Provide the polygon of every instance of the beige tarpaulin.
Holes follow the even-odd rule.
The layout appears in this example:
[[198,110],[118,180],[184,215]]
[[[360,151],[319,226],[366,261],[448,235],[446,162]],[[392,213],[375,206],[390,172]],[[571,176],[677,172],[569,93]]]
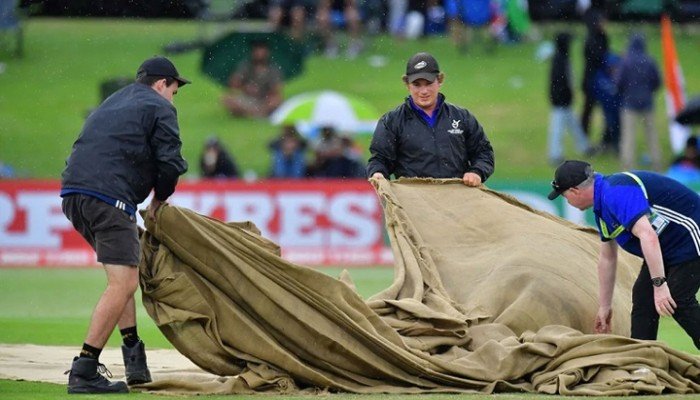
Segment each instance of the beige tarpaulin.
[[[140,269],[145,308],[165,335],[181,353],[208,372],[227,377],[208,383],[161,381],[145,386],[149,389],[206,393],[246,393],[256,391],[290,393],[302,390],[326,390],[362,393],[481,392],[522,391],[548,393],[597,395],[623,395],[641,393],[700,393],[700,358],[673,350],[660,343],[636,341],[622,336],[589,334],[597,302],[596,262],[598,241],[594,232],[527,208],[512,198],[484,189],[468,188],[453,181],[374,181],[382,203],[396,263],[394,282],[389,288],[364,302],[349,283],[283,260],[276,245],[259,236],[251,224],[225,224],[181,208],[166,206],[159,211],[156,225],[149,221],[143,238],[144,256]],[[627,334],[630,290],[639,260],[622,256],[618,272],[614,324],[619,333]]]

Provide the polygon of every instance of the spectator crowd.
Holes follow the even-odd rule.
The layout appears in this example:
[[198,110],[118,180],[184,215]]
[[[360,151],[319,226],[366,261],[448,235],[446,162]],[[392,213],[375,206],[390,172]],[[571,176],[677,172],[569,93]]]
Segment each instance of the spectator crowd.
[[[625,51],[615,51],[610,45],[603,10],[590,4],[581,10],[586,32],[582,45],[581,83],[577,86],[571,63],[570,47],[576,37],[568,30],[555,34],[549,77],[550,118],[547,139],[548,162],[555,167],[565,159],[566,132],[571,135],[578,156],[590,157],[604,153],[618,158],[622,169],[648,168],[659,172],[665,168],[656,123],[654,98],[662,83],[657,62],[647,52],[645,38],[641,33],[631,33]],[[497,43],[517,41],[527,37],[531,32],[526,5],[514,0],[271,0],[268,10],[268,22],[274,30],[283,32],[294,39],[307,40],[310,35],[318,35],[321,55],[331,58],[343,56],[349,59],[357,57],[365,47],[366,36],[383,30],[397,38],[413,38],[423,35],[446,34],[460,52],[466,52],[476,45],[491,53]],[[320,127],[319,139],[309,142],[290,125],[282,127],[279,136],[269,143],[270,161],[269,178],[333,177],[363,177],[363,161],[350,136],[340,135],[331,127]],[[221,100],[227,110],[236,117],[267,118],[282,102],[283,76],[270,57],[270,49],[265,42],[251,43],[251,57],[236,67],[229,80],[229,89]],[[671,162],[671,171],[697,169],[700,178],[700,164],[696,162],[697,140],[691,136],[684,154]],[[603,122],[600,134],[593,133],[597,109]],[[580,89],[582,107],[579,115],[574,107],[576,92]],[[203,176],[239,176],[234,162],[234,173],[208,174],[202,166]],[[644,133],[638,146],[638,129]],[[233,159],[223,150],[226,159]],[[646,149],[641,155],[638,148]]]
[[[629,36],[626,50],[620,54],[610,47],[604,14],[597,8],[589,8],[583,16],[586,27],[586,34],[583,45],[583,78],[581,84],[583,103],[580,119],[576,118],[572,107],[575,89],[569,58],[569,46],[573,37],[571,33],[566,31],[559,32],[556,36],[549,78],[549,95],[551,107],[548,141],[548,154],[550,165],[557,166],[564,160],[564,133],[570,132],[574,140],[574,146],[580,156],[588,157],[598,154],[609,154],[619,159],[620,166],[624,171],[643,168],[661,172],[664,165],[656,123],[654,98],[662,83],[657,61],[647,52],[645,37],[636,31]],[[697,168],[692,161],[697,143],[696,138],[690,137],[685,154],[672,162],[672,167],[681,164],[688,168]],[[597,108],[601,111],[603,122],[599,142],[594,144],[591,119]],[[644,135],[640,147],[637,143],[638,130],[641,126]],[[644,153],[638,154],[639,147],[646,148]]]
[[[267,177],[277,179],[331,178],[342,179],[365,178],[365,169],[362,150],[356,146],[352,136],[338,133],[335,128],[328,126],[321,127],[317,139],[312,141],[305,139],[293,125],[283,125],[278,136],[268,143],[270,166]],[[238,167],[233,157],[226,148],[216,136],[211,136],[205,143],[200,156],[200,177],[207,179],[236,179],[241,177]]]
[[[700,176],[697,137],[688,138],[685,150],[668,163],[664,163],[657,127],[655,98],[662,83],[657,61],[648,53],[644,36],[637,32],[630,34],[625,50],[614,50],[609,42],[605,15],[598,1],[577,1],[587,33],[579,39],[568,29],[555,34],[547,87],[550,102],[549,127],[547,134],[547,156],[550,164],[556,166],[566,158],[566,133],[570,134],[574,149],[579,156],[588,157],[605,154],[618,158],[622,170],[645,168],[659,171],[669,168],[667,172],[687,181],[689,177]],[[295,40],[316,43],[319,54],[324,57],[353,59],[361,55],[372,35],[384,32],[397,39],[410,39],[425,35],[445,35],[461,53],[481,47],[485,52],[492,52],[498,43],[515,42],[535,36],[529,19],[527,2],[520,0],[269,0],[261,2],[270,28]],[[337,132],[332,126],[318,126],[319,136],[311,140],[301,135],[293,125],[285,125],[267,146],[270,158],[267,176],[271,178],[296,179],[312,177],[331,178],[365,178],[363,155],[347,132]],[[284,76],[281,67],[275,64],[270,43],[264,40],[250,42],[249,55],[231,71],[226,89],[220,100],[222,107],[234,118],[268,118],[284,101]],[[199,162],[201,178],[241,178],[242,174],[233,155],[220,138],[213,136],[204,142]],[[571,43],[581,39],[583,65],[572,66]],[[0,163],[0,179],[17,175],[10,165]],[[600,132],[593,132],[597,124],[592,123],[597,112],[602,121]],[[578,77],[573,71],[581,71],[580,84]],[[580,101],[581,109],[575,108],[576,101]]]

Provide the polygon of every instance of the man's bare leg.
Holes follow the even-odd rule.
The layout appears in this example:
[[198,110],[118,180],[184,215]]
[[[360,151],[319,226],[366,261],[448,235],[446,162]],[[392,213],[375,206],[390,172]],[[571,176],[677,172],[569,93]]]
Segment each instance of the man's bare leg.
[[133,295],[128,299],[121,316],[117,323],[119,329],[122,329],[132,327],[136,325],[136,316],[135,299]]
[[103,348],[118,322],[122,321],[123,316],[127,305],[131,304],[131,310],[124,319],[129,318],[135,323],[135,311],[134,294],[138,285],[138,270],[133,267],[108,264],[103,264],[107,275],[107,286],[96,306],[93,313],[85,342],[89,345],[98,348]]
[[[103,348],[118,322],[123,320],[127,322],[135,321],[135,305],[133,297],[138,284],[138,273],[137,268],[126,266],[103,264],[107,275],[107,285],[94,310],[80,357],[75,357],[72,364],[68,381],[68,393],[129,393],[128,386],[123,382],[117,381],[111,382],[98,373],[99,364],[98,359]],[[127,306],[129,310],[125,313]]]
[[[152,381],[150,372],[147,365],[147,360],[144,343],[139,339],[136,328],[136,311],[134,295],[130,296],[118,321],[118,326],[122,334],[123,344],[121,348],[125,367],[125,372],[127,383],[131,385],[147,383]],[[133,268],[136,272],[138,277],[137,268]]]

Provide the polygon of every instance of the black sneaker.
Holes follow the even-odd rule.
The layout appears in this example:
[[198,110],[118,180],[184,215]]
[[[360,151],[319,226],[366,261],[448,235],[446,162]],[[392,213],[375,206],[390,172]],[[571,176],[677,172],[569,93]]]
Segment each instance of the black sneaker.
[[152,381],[149,369],[148,370],[144,344],[140,339],[137,344],[132,347],[128,347],[125,345],[121,346],[124,361],[126,380],[128,385],[134,385],[148,383]]
[[113,374],[95,359],[83,357],[75,357],[70,370],[65,373],[69,374],[67,390],[69,394],[90,394],[113,393],[129,393],[128,387],[125,382],[118,381],[112,382],[101,375],[104,374],[111,378]]

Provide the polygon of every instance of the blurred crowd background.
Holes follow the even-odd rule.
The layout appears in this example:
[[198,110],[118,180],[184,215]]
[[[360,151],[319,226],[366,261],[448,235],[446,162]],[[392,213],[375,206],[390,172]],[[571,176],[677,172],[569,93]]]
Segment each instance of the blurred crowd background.
[[[534,43],[548,87],[538,88],[547,93],[551,106],[544,149],[550,167],[575,154],[585,158],[604,156],[618,160],[621,167],[677,171],[679,179],[700,179],[700,163],[692,124],[686,124],[684,133],[667,145],[666,132],[659,132],[654,101],[664,84],[664,61],[647,52],[645,30],[625,31],[623,45],[601,47],[601,40],[607,41],[608,22],[634,27],[657,26],[664,15],[677,26],[695,26],[700,20],[700,1],[696,0],[530,0],[92,0],[3,0],[0,21],[3,37],[4,54],[21,57],[25,51],[23,28],[32,18],[84,18],[190,20],[199,25],[197,36],[189,40],[175,40],[163,44],[160,52],[172,57],[193,52],[202,52],[202,72],[222,86],[218,108],[235,120],[269,121],[275,132],[258,139],[256,146],[267,154],[267,166],[263,169],[241,164],[238,152],[225,132],[201,132],[196,161],[190,158],[191,172],[203,178],[255,179],[260,178],[365,178],[366,140],[357,134],[370,134],[379,116],[390,109],[375,107],[370,99],[329,91],[322,86],[308,88],[301,96],[285,95],[287,83],[304,74],[307,58],[350,61],[361,58],[377,69],[393,61],[371,49],[374,38],[389,38],[399,43],[417,40],[416,50],[424,48],[427,38],[436,38],[467,58],[498,57],[499,47]],[[29,177],[37,175],[3,158],[0,152],[0,177]],[[132,80],[128,76],[105,78],[100,84],[100,101]],[[637,84],[631,87],[622,79],[639,72],[641,63],[650,67],[639,78],[649,83],[643,94]],[[582,55],[570,55],[569,44],[575,39],[583,44]],[[576,38],[573,26],[582,26],[585,33]],[[645,133],[635,140],[637,121]],[[7,65],[0,57],[0,78]],[[508,83],[523,86],[516,75]],[[572,133],[572,144],[567,144],[566,133]],[[601,123],[591,122],[599,112]],[[589,44],[599,51],[589,51]],[[401,66],[394,73],[400,76]]]

